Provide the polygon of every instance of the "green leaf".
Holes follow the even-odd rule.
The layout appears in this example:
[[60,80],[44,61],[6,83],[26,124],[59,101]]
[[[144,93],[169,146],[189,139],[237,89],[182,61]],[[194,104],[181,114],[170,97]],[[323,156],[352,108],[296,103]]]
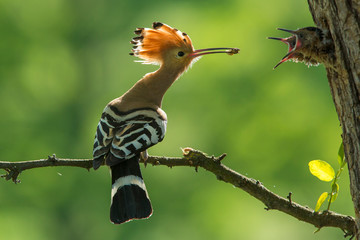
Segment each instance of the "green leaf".
[[339,148],[338,153],[337,159],[340,167],[341,168],[345,165],[346,161],[345,162],[344,151],[343,142],[341,142],[341,144]]
[[338,195],[339,191],[339,185],[336,183],[332,185],[332,190],[331,195],[332,195],[330,199],[329,200],[331,199],[331,202],[334,202],[336,199]]
[[328,196],[328,192],[323,192],[318,199],[316,204],[315,211],[316,212],[318,212],[321,206]]
[[318,178],[323,181],[329,182],[330,181],[335,177],[335,172],[331,165],[324,161],[320,160],[313,160],[309,162],[309,169],[312,175],[316,176]]

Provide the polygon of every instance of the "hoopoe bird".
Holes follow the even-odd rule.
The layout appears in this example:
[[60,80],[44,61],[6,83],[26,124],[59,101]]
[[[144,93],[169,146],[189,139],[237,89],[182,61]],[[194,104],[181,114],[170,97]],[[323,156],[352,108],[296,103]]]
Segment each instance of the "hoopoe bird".
[[274,69],[278,67],[282,63],[291,60],[295,62],[304,62],[308,66],[312,65],[316,66],[322,63],[326,66],[333,67],[335,61],[334,46],[330,36],[328,30],[324,31],[319,28],[313,27],[306,27],[295,30],[291,30],[280,28],[277,30],[288,32],[293,35],[287,38],[268,37],[268,39],[272,39],[282,41],[288,45],[288,53],[281,59],[279,63],[275,65]]
[[159,69],[144,76],[131,88],[121,96],[111,101],[104,109],[98,124],[93,149],[93,169],[97,169],[104,163],[110,167],[112,182],[110,216],[111,223],[119,224],[133,220],[147,218],[152,215],[152,207],[139,166],[140,156],[146,161],[148,148],[163,140],[167,124],[167,115],[161,108],[163,96],[172,83],[189,67],[194,60],[203,55],[218,53],[226,53],[230,55],[238,53],[239,49],[233,48],[212,48],[195,50],[188,35],[165,24],[154,22],[152,28],[137,28],[135,32],[138,36],[133,38],[131,42],[134,46],[130,54],[140,58],[144,63],[160,65]]

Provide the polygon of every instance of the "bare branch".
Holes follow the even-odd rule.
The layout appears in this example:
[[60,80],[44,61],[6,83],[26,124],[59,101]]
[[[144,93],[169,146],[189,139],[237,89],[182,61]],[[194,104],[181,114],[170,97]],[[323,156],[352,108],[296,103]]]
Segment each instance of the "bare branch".
[[[353,217],[343,215],[330,211],[326,211],[318,213],[311,209],[300,205],[291,200],[292,192],[285,198],[277,195],[265,187],[259,181],[247,177],[238,173],[222,164],[221,162],[227,154],[223,154],[219,157],[209,156],[200,151],[189,148],[183,150],[183,157],[171,157],[149,156],[145,164],[152,164],[153,166],[162,165],[170,167],[179,166],[187,166],[196,168],[200,167],[211,172],[216,176],[218,180],[229,183],[245,191],[265,204],[267,210],[271,210],[276,209],[292,216],[300,220],[311,224],[318,228],[327,227],[335,227],[343,230],[346,236],[354,235],[355,221]],[[0,169],[4,169],[8,172],[4,176],[7,180],[11,179],[15,182],[18,182],[17,178],[20,173],[25,170],[34,168],[54,166],[68,166],[85,168],[89,170],[92,166],[92,159],[64,159],[56,158],[54,154],[47,159],[43,159],[31,161],[15,162],[4,162],[0,161]]]
[[0,169],[4,169],[7,173],[1,176],[7,180],[11,179],[15,183],[19,183],[18,177],[21,172],[30,169],[36,168],[56,166],[60,166],[79,167],[88,169],[92,168],[92,159],[63,159],[57,158],[54,153],[53,155],[48,157],[47,159],[33,160],[28,161],[14,162],[0,161]]

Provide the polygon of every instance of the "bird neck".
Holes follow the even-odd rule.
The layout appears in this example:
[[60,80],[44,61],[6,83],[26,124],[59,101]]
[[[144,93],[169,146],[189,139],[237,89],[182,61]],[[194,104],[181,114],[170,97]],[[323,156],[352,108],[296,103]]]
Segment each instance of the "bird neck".
[[164,64],[156,71],[151,73],[147,74],[134,85],[123,97],[130,97],[140,103],[141,101],[145,107],[161,107],[162,100],[165,93],[169,88],[181,75],[184,72],[185,68],[175,67]]

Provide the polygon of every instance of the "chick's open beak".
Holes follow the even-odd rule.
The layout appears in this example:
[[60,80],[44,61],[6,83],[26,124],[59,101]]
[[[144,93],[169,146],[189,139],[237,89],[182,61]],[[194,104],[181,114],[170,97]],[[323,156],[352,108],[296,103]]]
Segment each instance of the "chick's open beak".
[[298,38],[296,31],[292,30],[285,29],[281,28],[276,28],[279,30],[291,33],[293,35],[287,38],[268,37],[268,39],[278,40],[288,45],[288,52],[281,60],[277,65],[275,65],[274,69],[278,67],[281,63],[285,62],[292,58],[295,51],[301,47],[301,43]]
[[292,34],[296,34],[296,33],[294,30],[290,30],[281,28],[277,28],[277,30],[279,30],[291,33]]

